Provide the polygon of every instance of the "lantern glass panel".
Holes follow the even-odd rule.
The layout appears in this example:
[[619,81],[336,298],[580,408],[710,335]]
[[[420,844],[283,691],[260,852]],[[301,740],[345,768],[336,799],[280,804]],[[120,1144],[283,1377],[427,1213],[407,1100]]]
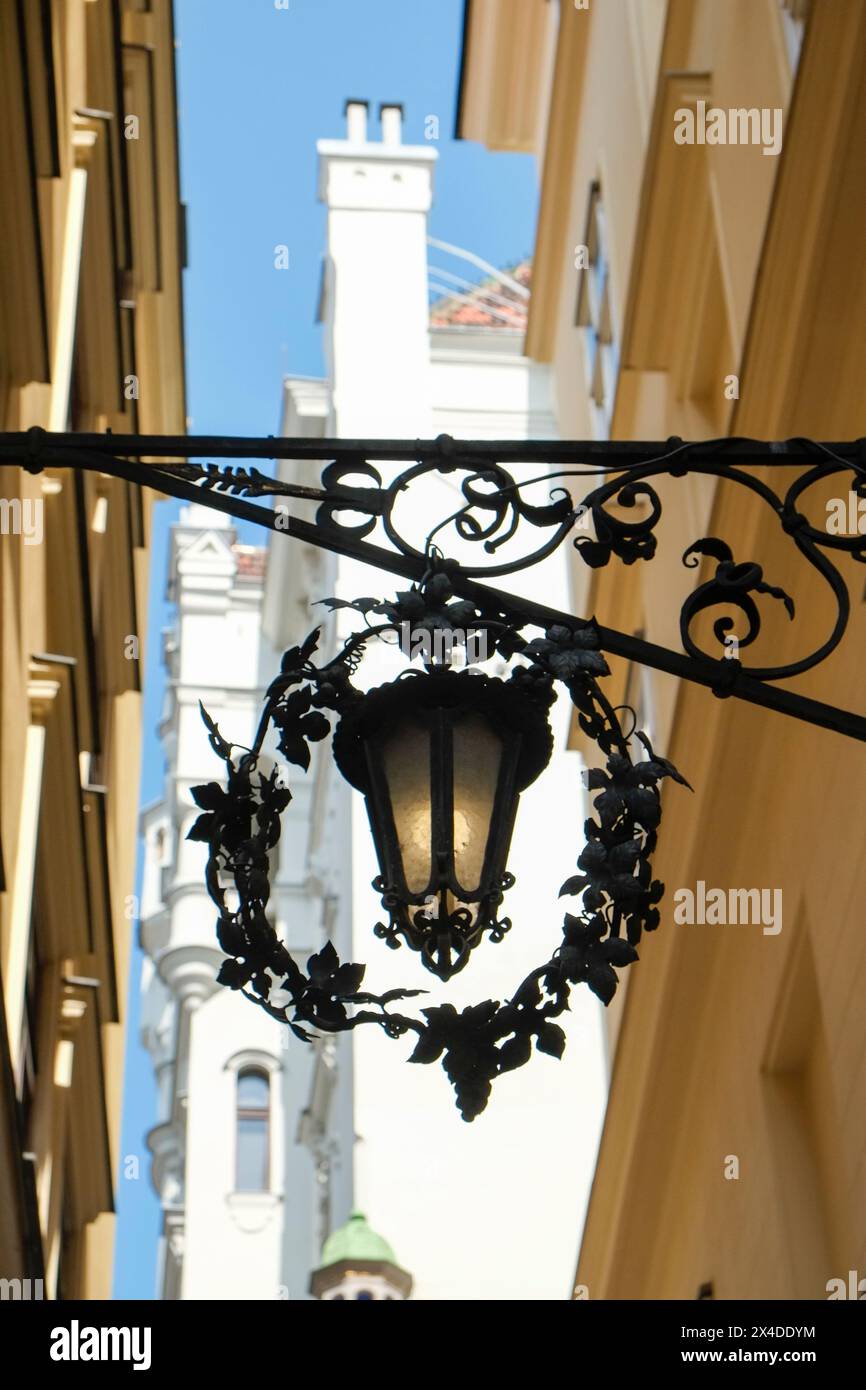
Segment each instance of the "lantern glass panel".
[[477,893],[481,887],[483,872],[503,754],[502,740],[484,717],[474,714],[463,717],[455,722],[453,730],[453,811],[454,867],[457,881],[467,893]]
[[410,893],[417,894],[426,891],[431,879],[431,765],[429,728],[413,720],[404,720],[384,743],[382,751],[383,767],[398,839],[406,885]]

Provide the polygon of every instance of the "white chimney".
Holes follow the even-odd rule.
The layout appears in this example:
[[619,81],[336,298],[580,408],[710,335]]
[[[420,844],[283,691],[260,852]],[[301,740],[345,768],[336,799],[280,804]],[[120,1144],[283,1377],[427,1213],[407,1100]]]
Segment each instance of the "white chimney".
[[345,437],[428,437],[433,433],[430,386],[428,285],[426,238],[436,152],[428,143],[418,146],[401,143],[402,108],[397,103],[383,103],[380,109],[383,140],[359,144],[352,140],[318,142],[320,196],[328,208],[326,277],[322,308],[328,365],[333,386],[332,433]]
[[347,122],[347,142],[354,144],[365,144],[367,137],[367,122],[369,102],[351,99],[346,102],[345,111]]
[[401,135],[403,108],[401,104],[393,103],[381,103],[380,108],[380,118],[383,144],[392,146],[401,144]]

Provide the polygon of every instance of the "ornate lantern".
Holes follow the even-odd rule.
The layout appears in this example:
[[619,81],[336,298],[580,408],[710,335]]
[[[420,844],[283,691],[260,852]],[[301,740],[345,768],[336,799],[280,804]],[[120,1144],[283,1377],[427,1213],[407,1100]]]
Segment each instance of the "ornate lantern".
[[[631,740],[597,682],[608,670],[593,621],[571,620],[528,640],[504,606],[488,610],[453,595],[449,572],[433,557],[425,581],[393,599],[326,600],[328,607],[355,609],[366,621],[323,666],[313,663],[320,631],[285,653],[250,748],[232,745],[202,709],[212,747],[227,767],[226,789],[213,782],[191,790],[203,813],[188,834],[209,844],[207,884],[219,912],[217,936],[227,958],[218,981],[246,994],[303,1040],[312,1041],[311,1028],[332,1033],[374,1024],[391,1037],[416,1036],[411,1062],[442,1062],[464,1119],[471,1120],[485,1108],[494,1078],[527,1062],[533,1050],[559,1057],[566,1037],[555,1020],[567,1010],[571,987],[584,982],[607,1004],[617,987],[616,969],[633,963],[642,932],[655,930],[663,884],[652,879],[649,859],[661,814],[657,784],[664,778],[684,779],[637,734],[649,757],[634,763]],[[341,960],[330,939],[300,967],[268,916],[270,858],[291,796],[279,767],[264,770],[264,747],[269,731],[277,734],[277,752],[287,761],[308,769],[312,744],[333,733],[333,757],[344,777],[365,796],[380,872],[374,881],[390,919],[373,930],[393,948],[406,942],[443,981],[462,969],[485,933],[499,942],[511,925],[498,915],[503,895],[513,882],[506,865],[520,794],[545,769],[553,748],[548,715],[557,683],[567,688],[583,731],[595,739],[607,762],[587,775],[595,816],[586,821],[577,874],[563,882],[560,895],[583,898],[578,912],[565,913],[562,941],[504,1002],[487,1000],[458,1012],[452,1003],[424,1007],[419,1017],[399,1011],[402,1004],[424,990],[397,988],[378,994],[363,988],[365,965]],[[425,669],[410,668],[392,682],[364,692],[352,682],[368,642],[404,631],[404,624],[426,633],[481,631],[491,655],[512,668],[507,680],[470,669],[455,670],[425,656]]]
[[501,940],[511,923],[497,916],[503,892],[515,882],[506,865],[520,793],[543,771],[552,753],[552,736],[546,713],[553,696],[547,683],[531,693],[485,674],[442,668],[412,673],[369,692],[345,712],[334,735],[333,756],[347,781],[364,793],[381,874],[374,882],[390,915],[390,924],[375,931],[396,946],[398,935],[422,955],[423,963],[444,981],[463,968],[471,950],[488,930],[493,940]]

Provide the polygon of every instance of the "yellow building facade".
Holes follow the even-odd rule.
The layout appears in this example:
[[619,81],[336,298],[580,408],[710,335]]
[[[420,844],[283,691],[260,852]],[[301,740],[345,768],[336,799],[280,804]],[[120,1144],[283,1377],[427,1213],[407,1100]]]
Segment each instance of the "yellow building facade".
[[[495,148],[535,152],[542,182],[526,352],[554,366],[561,437],[651,440],[746,437],[845,440],[865,435],[866,286],[862,232],[866,210],[866,6],[856,0],[563,0],[468,0],[457,133]],[[636,707],[641,724],[696,788],[667,787],[655,872],[667,885],[660,930],[645,938],[609,1012],[610,1096],[575,1282],[575,1297],[594,1299],[820,1299],[866,1275],[866,867],[857,828],[866,793],[866,749],[849,739],[614,660],[607,693]],[[770,599],[761,606],[766,626],[744,663],[780,665],[811,652],[831,630],[836,609],[772,511],[739,487],[692,475],[663,482],[656,559],[591,571],[574,556],[574,612],[678,650],[681,601],[711,570],[684,570],[682,552],[702,535],[720,536],[796,599],[794,623]],[[864,712],[862,649],[866,633],[863,570],[843,555],[837,562],[851,593],[850,629],[839,651],[791,687],[828,703]],[[781,892],[782,929],[769,935],[756,925],[685,925],[674,921],[674,893],[701,883],[726,890],[760,888]],[[713,108],[729,116],[726,143],[677,140],[676,130],[697,129]],[[802,508],[821,527],[831,493],[826,490]]]
[[[113,1190],[118,1177],[125,1004],[131,937],[137,915],[134,897],[150,496],[116,478],[0,467],[0,842],[3,878],[0,899],[0,1267],[4,1297],[36,1296],[40,1286],[46,1298],[110,1297],[113,1235]],[[184,231],[179,194],[172,7],[169,0],[48,0],[44,3],[0,2],[0,429],[181,433],[185,427],[181,284]]]

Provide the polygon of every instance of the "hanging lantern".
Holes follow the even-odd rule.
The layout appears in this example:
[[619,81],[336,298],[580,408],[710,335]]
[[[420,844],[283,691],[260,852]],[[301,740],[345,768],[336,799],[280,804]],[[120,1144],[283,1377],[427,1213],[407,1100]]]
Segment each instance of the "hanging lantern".
[[[566,1036],[556,1021],[568,1008],[571,987],[585,983],[607,1004],[618,985],[617,969],[635,962],[642,933],[657,928],[663,884],[652,878],[650,861],[661,813],[658,784],[663,778],[685,781],[671,763],[655,754],[646,736],[625,732],[597,680],[608,672],[594,621],[557,622],[529,641],[506,606],[489,616],[476,601],[454,599],[449,578],[441,568],[391,602],[369,597],[326,601],[331,608],[349,607],[364,615],[366,627],[349,635],[335,657],[319,667],[313,661],[321,630],[285,652],[250,747],[229,742],[203,707],[210,744],[228,769],[226,788],[210,783],[191,789],[201,811],[188,837],[208,842],[207,884],[219,912],[217,935],[226,956],[218,982],[242,991],[303,1040],[373,1025],[392,1038],[416,1036],[410,1062],[443,1064],[464,1119],[471,1120],[485,1108],[494,1078],[526,1063],[534,1051],[560,1057]],[[396,987],[379,994],[365,986],[365,964],[341,958],[331,938],[301,966],[268,916],[271,857],[291,795],[280,766],[265,767],[265,740],[274,732],[278,756],[307,770],[312,746],[332,732],[334,760],[347,781],[364,794],[379,866],[376,886],[389,916],[373,930],[393,948],[407,943],[442,981],[461,971],[485,933],[498,942],[512,925],[499,909],[513,878],[506,866],[520,796],[550,761],[553,742],[548,716],[558,682],[567,689],[583,732],[594,739],[607,761],[587,778],[595,796],[576,873],[563,882],[559,896],[582,897],[581,907],[564,915],[562,942],[502,1003],[492,999],[458,1009],[450,1002],[405,1013],[405,1002],[426,991]],[[353,681],[368,643],[408,622],[424,632],[481,630],[510,671],[507,680],[429,660],[425,670],[410,668],[394,681],[364,692]],[[649,756],[632,760],[633,737]],[[388,620],[372,625],[370,613]]]
[[375,931],[396,947],[400,937],[421,954],[425,965],[444,980],[460,970],[485,932],[500,941],[511,924],[497,916],[503,892],[515,882],[505,868],[520,794],[546,767],[553,749],[547,712],[553,697],[548,684],[527,689],[483,674],[437,669],[413,673],[368,692],[344,712],[334,736],[334,758],[346,779],[364,794],[381,872],[374,882],[391,919]]

